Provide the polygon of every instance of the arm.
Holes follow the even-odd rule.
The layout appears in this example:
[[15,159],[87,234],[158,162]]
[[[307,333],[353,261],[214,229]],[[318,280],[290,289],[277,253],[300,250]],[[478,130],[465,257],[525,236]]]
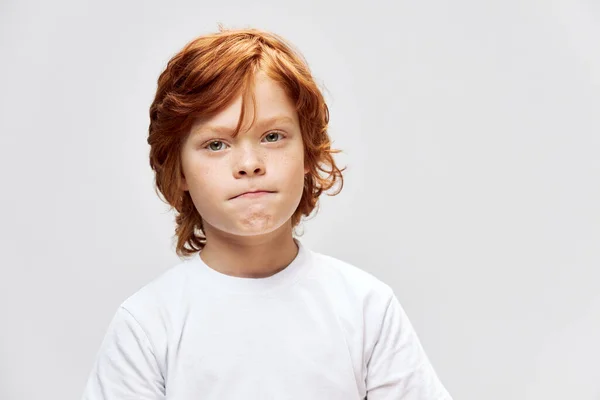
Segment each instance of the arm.
[[438,378],[424,351],[413,327],[395,295],[392,294],[384,316],[379,337],[374,347],[367,366],[367,376],[366,380],[368,400],[452,400],[450,396]]
[[142,328],[129,311],[120,306],[111,322],[101,345],[82,397],[83,400],[124,400],[128,399],[145,400],[161,400],[165,398],[165,387],[164,380],[157,363],[151,344]]

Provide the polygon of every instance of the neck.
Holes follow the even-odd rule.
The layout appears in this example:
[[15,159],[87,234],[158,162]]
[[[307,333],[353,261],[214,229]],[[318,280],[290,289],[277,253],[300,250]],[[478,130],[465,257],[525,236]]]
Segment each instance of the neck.
[[205,225],[206,244],[199,254],[205,264],[217,271],[227,275],[246,278],[263,278],[271,276],[284,269],[293,261],[298,252],[298,248],[293,239],[292,233],[291,222],[267,234],[254,236],[230,236]]

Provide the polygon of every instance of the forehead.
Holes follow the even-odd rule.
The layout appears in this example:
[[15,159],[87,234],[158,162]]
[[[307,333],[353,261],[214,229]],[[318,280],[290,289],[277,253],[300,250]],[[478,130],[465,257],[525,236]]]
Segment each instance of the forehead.
[[[253,104],[251,96],[245,97],[245,112],[242,130],[247,129],[252,119],[253,113],[256,113],[255,127],[259,127],[276,124],[298,124],[298,116],[294,105],[281,85],[269,78],[263,73],[258,73],[255,78],[254,95],[255,103]],[[242,94],[240,94],[223,110],[209,118],[196,120],[192,128],[192,132],[196,133],[209,132],[207,133],[228,131],[233,132],[239,120],[242,104]]]

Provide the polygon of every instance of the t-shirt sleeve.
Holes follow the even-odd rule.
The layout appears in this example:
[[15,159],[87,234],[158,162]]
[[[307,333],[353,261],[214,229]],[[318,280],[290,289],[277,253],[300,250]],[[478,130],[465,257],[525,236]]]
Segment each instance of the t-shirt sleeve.
[[367,365],[367,376],[366,380],[368,400],[453,400],[440,381],[429,360],[412,325],[395,295],[392,294],[384,316],[379,337],[374,347]]
[[82,400],[127,400],[131,399],[142,400],[156,400],[165,398],[165,389],[164,380],[148,337],[138,322],[126,308],[120,306],[111,321],[96,357],[92,370],[84,390]]

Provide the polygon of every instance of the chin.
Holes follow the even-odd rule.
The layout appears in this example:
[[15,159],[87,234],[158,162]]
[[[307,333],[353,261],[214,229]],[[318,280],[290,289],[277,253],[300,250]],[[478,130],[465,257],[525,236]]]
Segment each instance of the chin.
[[285,229],[285,224],[291,224],[291,217],[293,214],[293,210],[287,215],[288,213],[276,215],[256,212],[254,213],[238,216],[233,220],[230,219],[227,223],[217,228],[232,235],[243,237],[256,236],[260,236],[272,233],[280,229]]
[[291,230],[291,219],[300,201],[300,196],[297,202],[284,201],[283,204],[276,202],[265,204],[258,202],[240,207],[240,203],[232,207],[227,207],[222,209],[217,213],[211,213],[206,215],[204,222],[206,228],[220,231],[225,235],[242,237],[261,236],[271,234],[279,230],[283,231],[287,229]]
[[237,221],[236,227],[239,235],[244,236],[253,236],[271,233],[283,226],[288,219],[282,218],[275,219],[273,216],[261,216],[259,217],[250,217]]

